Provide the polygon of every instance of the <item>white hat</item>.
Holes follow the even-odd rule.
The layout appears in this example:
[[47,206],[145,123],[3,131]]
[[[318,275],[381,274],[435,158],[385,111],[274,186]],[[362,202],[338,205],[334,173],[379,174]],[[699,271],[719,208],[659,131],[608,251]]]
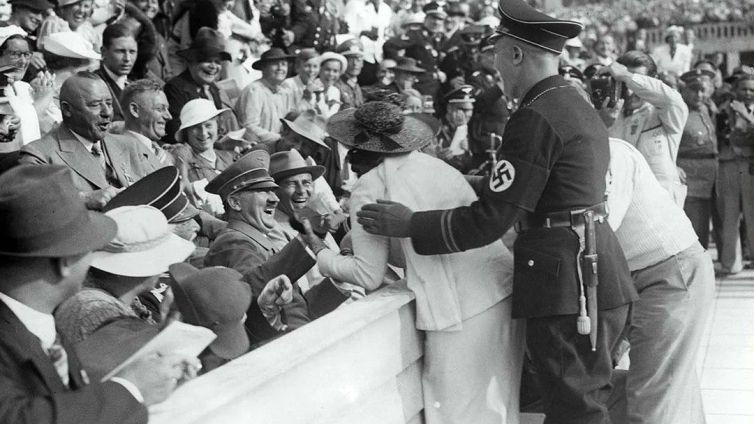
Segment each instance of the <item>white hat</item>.
[[331,51],[326,51],[319,56],[318,60],[320,65],[329,60],[336,60],[340,62],[341,66],[341,73],[345,72],[348,66],[348,62],[345,56]]
[[684,30],[685,29],[681,26],[675,25],[671,25],[665,29],[664,34],[665,37],[672,34],[682,34]]
[[43,41],[44,50],[48,52],[59,56],[72,58],[83,59],[97,60],[101,59],[101,55],[94,50],[92,44],[78,33],[73,31],[53,33],[46,36]]
[[20,35],[26,38],[27,34],[23,29],[18,26],[14,25],[4,27],[0,27],[0,46],[6,42],[9,38],[15,35]]
[[425,16],[425,14],[420,12],[418,13],[410,13],[409,15],[405,16],[402,22],[401,23],[401,27],[404,27],[410,25],[419,24],[423,24]]
[[181,125],[176,133],[175,137],[177,141],[182,142],[182,131],[185,129],[204,122],[217,116],[228,109],[227,108],[217,109],[213,101],[206,99],[201,98],[191,100],[184,105],[180,113],[180,119]]
[[579,37],[569,38],[565,43],[565,47],[571,47],[584,49],[584,46],[582,42]]
[[142,205],[138,206],[126,206],[113,209],[105,214],[117,223],[117,236],[100,250],[94,252],[91,266],[109,273],[117,275],[135,277],[147,277],[161,274],[167,272],[170,265],[184,261],[195,249],[194,244],[181,238],[173,233],[164,214],[152,206]]
[[500,24],[500,19],[495,16],[485,16],[485,17],[476,22],[475,24],[481,26],[487,26],[491,28],[497,28]]

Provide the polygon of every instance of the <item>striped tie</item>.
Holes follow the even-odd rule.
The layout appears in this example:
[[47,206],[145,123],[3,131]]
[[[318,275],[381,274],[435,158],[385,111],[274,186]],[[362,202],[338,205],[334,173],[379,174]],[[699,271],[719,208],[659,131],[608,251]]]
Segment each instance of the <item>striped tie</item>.
[[67,387],[69,384],[69,370],[67,354],[61,343],[60,337],[58,333],[52,346],[47,351],[47,353],[54,365],[56,370],[62,381]]

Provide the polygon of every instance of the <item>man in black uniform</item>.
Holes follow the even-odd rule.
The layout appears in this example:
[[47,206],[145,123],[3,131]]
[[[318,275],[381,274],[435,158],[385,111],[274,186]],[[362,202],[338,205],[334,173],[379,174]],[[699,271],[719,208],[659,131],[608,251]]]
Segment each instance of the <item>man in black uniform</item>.
[[341,33],[341,24],[337,17],[339,12],[333,9],[331,3],[324,0],[291,0],[291,11],[292,27],[285,31],[284,39],[287,45],[293,45],[299,48],[314,48],[320,53],[334,50],[336,46],[335,35]]
[[[608,134],[597,113],[558,73],[558,58],[566,39],[577,36],[583,27],[580,23],[554,19],[537,11],[520,0],[507,0],[500,5],[501,25],[494,35],[496,62],[510,96],[520,99],[520,107],[511,117],[506,127],[498,161],[481,190],[479,201],[454,210],[413,212],[401,204],[386,202],[364,206],[357,214],[359,223],[369,232],[394,237],[411,237],[415,250],[422,254],[443,254],[476,248],[498,240],[517,220],[519,233],[514,248],[513,318],[527,318],[527,346],[540,381],[547,424],[607,424],[610,419],[605,403],[611,391],[612,362],[611,355],[627,322],[629,306],[637,297],[625,259],[614,235],[605,221],[604,198],[606,173],[609,159]],[[583,303],[589,305],[591,332],[586,329]],[[590,254],[590,246],[596,246],[597,258]]]
[[400,57],[399,51],[404,50],[405,56],[414,58],[418,67],[427,71],[420,75],[418,83],[413,87],[425,95],[431,95],[437,104],[440,94],[440,84],[446,81],[445,74],[437,68],[444,55],[445,45],[447,38],[444,33],[444,21],[447,16],[442,7],[435,2],[430,2],[422,8],[425,14],[424,27],[419,31],[409,31],[405,34],[387,40],[383,47],[384,57],[396,60]]

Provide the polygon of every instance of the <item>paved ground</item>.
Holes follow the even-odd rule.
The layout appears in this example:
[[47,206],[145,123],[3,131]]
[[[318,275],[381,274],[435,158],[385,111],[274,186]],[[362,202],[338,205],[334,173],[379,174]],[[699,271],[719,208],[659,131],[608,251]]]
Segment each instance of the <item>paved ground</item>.
[[[707,424],[754,424],[754,270],[746,269],[741,273],[716,280],[717,288],[713,313],[705,335],[697,366],[700,371],[705,411],[707,415]],[[542,414],[523,414],[521,424],[541,424],[543,420]]]

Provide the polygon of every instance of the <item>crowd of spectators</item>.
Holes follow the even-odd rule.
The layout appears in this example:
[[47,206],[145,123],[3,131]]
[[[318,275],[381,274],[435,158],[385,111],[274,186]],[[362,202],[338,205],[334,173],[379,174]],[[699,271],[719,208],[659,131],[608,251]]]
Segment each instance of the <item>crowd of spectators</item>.
[[[210,328],[219,336],[198,358],[154,358],[136,363],[96,389],[108,395],[93,399],[80,376],[67,378],[78,362],[58,374],[64,384],[27,386],[21,372],[0,379],[14,390],[0,389],[0,422],[19,408],[32,415],[66,410],[66,390],[83,395],[73,405],[93,402],[103,407],[78,410],[71,422],[127,422],[124,410],[146,415],[144,406],[164,400],[180,382],[219,366],[406,275],[413,283],[442,268],[438,292],[410,284],[420,304],[417,326],[428,332],[435,351],[426,360],[448,369],[458,365],[440,352],[468,349],[466,340],[451,341],[435,334],[456,326],[475,328],[477,315],[496,321],[509,308],[511,256],[500,241],[482,255],[436,265],[422,260],[408,246],[366,233],[348,214],[368,201],[392,197],[425,209],[461,206],[477,198],[461,175],[489,175],[508,118],[520,100],[508,96],[487,37],[499,24],[495,3],[361,0],[137,0],[104,2],[91,0],[10,0],[11,11],[0,18],[0,171],[0,215],[9,218],[0,233],[0,285],[0,314],[13,315],[43,344],[22,340],[43,358],[53,349],[76,348],[83,358],[97,358],[97,348],[137,332],[151,336],[174,320]],[[715,2],[627,0],[571,7],[558,13],[586,24],[582,37],[569,40],[561,57],[561,74],[596,106],[612,136],[630,142],[643,154],[660,185],[687,214],[705,248],[713,221],[721,274],[737,273],[754,247],[754,238],[739,241],[739,227],[754,228],[751,167],[743,180],[731,181],[752,157],[754,71],[746,65],[728,74],[717,61],[699,60],[688,32],[673,24],[752,20],[753,0]],[[522,362],[521,330],[508,322],[511,331],[498,341],[514,364]],[[665,43],[649,51],[638,33],[651,27],[667,27]],[[454,379],[427,371],[442,397],[453,398]],[[609,77],[626,87],[612,98],[598,93],[596,81]],[[6,353],[0,341],[0,367],[17,370],[20,359]],[[446,406],[462,416],[478,399],[459,399]],[[518,380],[494,369],[511,386],[505,402],[517,402]],[[478,276],[473,287],[455,283],[454,276],[467,272]],[[44,325],[33,324],[29,307],[42,303]],[[101,363],[82,361],[81,366],[94,374],[106,372]],[[27,288],[65,287],[41,294]],[[469,370],[483,360],[466,355]],[[20,406],[22,394],[37,401]],[[453,309],[452,319],[434,314]],[[448,190],[433,193],[432,181]],[[38,220],[38,230],[25,214]]]

